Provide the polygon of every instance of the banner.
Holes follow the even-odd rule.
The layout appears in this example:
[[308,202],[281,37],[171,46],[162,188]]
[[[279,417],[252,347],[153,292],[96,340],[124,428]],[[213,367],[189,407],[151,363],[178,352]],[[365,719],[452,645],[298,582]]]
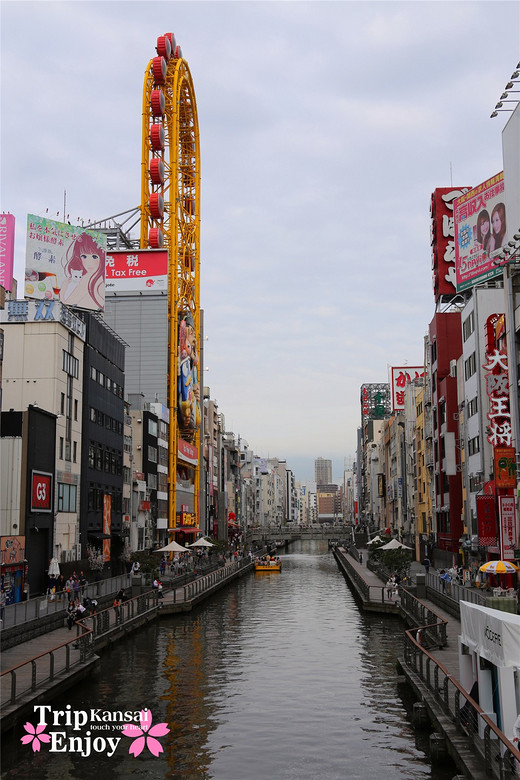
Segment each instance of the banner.
[[500,527],[500,555],[503,560],[514,560],[517,534],[516,529],[516,517],[515,498],[512,496],[499,496],[499,503]]
[[5,290],[12,292],[13,288],[14,244],[15,240],[15,219],[14,215],[4,213],[0,215],[0,286],[3,286]]
[[497,522],[495,506],[495,497],[492,495],[478,495],[476,499],[479,545],[481,547],[497,547]]
[[[103,494],[103,534],[110,537],[111,531],[111,500],[112,496],[109,494]],[[110,561],[111,553],[111,538],[103,538],[103,559],[106,563]]]

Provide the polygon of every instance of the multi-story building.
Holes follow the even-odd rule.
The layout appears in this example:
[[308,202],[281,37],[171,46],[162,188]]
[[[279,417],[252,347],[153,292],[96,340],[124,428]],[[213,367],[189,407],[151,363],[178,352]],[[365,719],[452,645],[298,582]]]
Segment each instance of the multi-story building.
[[[2,535],[22,536],[29,568],[29,581],[32,591],[42,589],[50,558],[56,557],[63,563],[81,559],[80,534],[80,501],[83,403],[84,399],[84,354],[86,334],[86,324],[64,305],[56,301],[12,300],[0,314],[4,332],[3,389],[3,408],[9,413],[22,413],[8,424],[9,434],[2,438],[2,449],[11,449],[15,442],[7,441],[12,437],[18,441],[20,453],[29,440],[24,431],[24,416],[30,406],[33,410],[27,419],[34,434],[33,424],[42,430],[34,432],[39,442],[37,449],[41,451],[40,435],[47,442],[52,438],[54,450],[53,465],[51,469],[47,451],[44,458],[46,465],[42,472],[47,496],[51,495],[51,505],[35,514],[24,497],[33,477],[30,470],[42,469],[20,457],[10,459],[11,468],[2,470],[2,488],[0,502],[6,523],[1,530]],[[18,513],[7,511],[6,501],[11,501],[15,495],[19,495],[15,502],[19,507]],[[33,414],[36,408],[48,413],[45,417]],[[53,420],[53,432],[49,428],[49,419]]]
[[317,486],[322,485],[327,485],[332,483],[332,461],[321,457],[318,457],[315,461],[315,479]]
[[[456,445],[458,437],[458,414],[457,383],[455,372],[450,370],[450,365],[460,357],[462,350],[461,316],[459,311],[436,312],[429,326],[429,339],[431,358],[434,482],[434,527],[437,545],[435,560],[437,565],[451,566],[454,556],[458,555],[460,546],[460,538],[463,532],[462,515],[462,483],[460,469],[460,453]],[[476,361],[476,356],[470,362]]]
[[[124,419],[125,415],[124,394],[125,345],[96,313],[82,311],[80,315],[86,326],[86,339],[84,353],[81,467],[80,526],[81,558],[86,558],[88,545],[102,549],[106,563],[110,563],[114,573],[118,573],[121,569],[124,546],[123,523],[123,485]],[[78,401],[68,394],[66,398],[62,396],[61,405],[68,411],[72,404],[74,418]],[[65,496],[71,490],[62,487]]]

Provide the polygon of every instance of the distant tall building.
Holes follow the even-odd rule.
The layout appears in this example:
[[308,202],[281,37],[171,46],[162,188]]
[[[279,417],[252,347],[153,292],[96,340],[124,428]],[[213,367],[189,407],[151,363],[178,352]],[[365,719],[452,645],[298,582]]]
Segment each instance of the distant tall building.
[[328,459],[324,459],[320,457],[315,460],[315,480],[317,485],[323,485],[332,483],[332,461]]

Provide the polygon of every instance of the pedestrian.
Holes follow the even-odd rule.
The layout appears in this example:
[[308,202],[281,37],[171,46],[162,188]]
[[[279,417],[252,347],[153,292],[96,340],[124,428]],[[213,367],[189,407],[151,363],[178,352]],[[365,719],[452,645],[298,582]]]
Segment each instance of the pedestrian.
[[166,560],[163,558],[160,563],[160,572],[161,576],[164,576],[166,567]]
[[362,564],[363,562],[363,556],[362,552],[359,552],[359,563]]
[[3,623],[7,598],[6,592],[4,587],[2,587],[0,591],[0,620]]
[[431,564],[430,559],[427,557],[425,557],[422,562],[423,565],[425,569],[426,574],[428,574]]
[[445,576],[446,574],[445,569],[441,569],[440,573],[439,574],[442,589],[443,593],[445,592],[446,588],[446,583]]
[[85,575],[83,571],[80,571],[79,580],[80,587],[81,591],[81,594],[83,594],[87,584],[87,580]]
[[387,582],[386,585],[387,596],[389,600],[392,600],[392,595],[394,588],[395,582],[393,578],[394,577],[390,577]]
[[132,574],[135,575],[139,574],[140,570],[140,564],[137,560],[133,562],[132,567]]
[[117,595],[114,600],[113,605],[116,617],[116,623],[120,623],[121,619],[121,600],[120,600]]
[[70,600],[67,609],[67,623],[69,631],[73,629],[72,628],[76,619],[76,603],[72,600]]

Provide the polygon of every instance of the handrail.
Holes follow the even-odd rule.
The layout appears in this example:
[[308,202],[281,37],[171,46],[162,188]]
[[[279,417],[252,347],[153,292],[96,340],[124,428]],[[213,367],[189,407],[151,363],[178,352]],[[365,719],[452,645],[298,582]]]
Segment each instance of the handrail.
[[[2,708],[6,705],[15,704],[18,699],[29,691],[33,692],[44,683],[51,682],[63,671],[68,672],[71,667],[84,663],[92,652],[91,638],[93,630],[86,628],[83,633],[73,638],[31,658],[3,672],[0,676],[2,682],[9,674],[10,680],[10,686],[2,684],[1,689],[10,691],[6,699],[2,698]],[[49,663],[49,672],[38,679],[38,661],[48,657]],[[20,689],[21,670],[31,664],[30,677],[30,684],[25,683],[25,687]],[[55,660],[61,655],[60,650],[64,650],[64,658],[57,669]],[[71,657],[73,648],[80,650],[76,659]]]
[[[432,693],[444,712],[456,726],[459,731],[464,732],[471,737],[474,744],[485,761],[486,769],[490,774],[504,779],[519,776],[517,769],[520,765],[520,752],[475,702],[458,681],[416,638],[418,631],[426,632],[432,626],[423,626],[405,631],[404,657],[407,666],[416,674]],[[460,705],[461,696],[465,699],[464,709]],[[497,753],[497,745],[491,740],[499,740],[499,749]],[[442,684],[439,679],[442,674]]]

